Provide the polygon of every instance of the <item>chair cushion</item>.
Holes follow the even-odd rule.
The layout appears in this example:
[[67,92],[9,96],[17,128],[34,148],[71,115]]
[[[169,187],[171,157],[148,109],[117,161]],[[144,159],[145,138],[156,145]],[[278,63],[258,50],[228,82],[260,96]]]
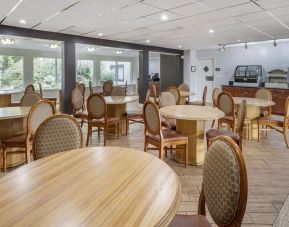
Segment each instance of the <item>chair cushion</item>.
[[284,122],[284,117],[280,116],[272,115],[270,116],[265,116],[261,117],[258,119],[261,124],[263,123],[264,124],[276,126],[278,126],[282,127]]
[[233,121],[233,116],[225,116],[219,119],[222,121],[223,120],[229,121]]
[[233,132],[232,131],[228,131],[215,129],[211,129],[207,131],[206,134],[207,141],[208,141],[218,136],[222,135],[227,136],[231,138],[238,144],[239,142],[239,136]]
[[13,143],[21,143],[25,144],[26,136],[26,134],[22,134],[20,135],[12,136],[5,140],[4,143],[4,144]]
[[87,111],[80,111],[82,112],[77,112],[75,115],[76,118],[87,118],[88,115]]
[[205,216],[201,215],[176,215],[170,224],[169,227],[191,227],[195,226],[200,227],[210,227],[211,225],[208,221]]
[[139,119],[143,118],[143,116],[142,112],[131,112],[133,113],[128,113],[125,115],[129,118],[135,119]]
[[[189,139],[185,136],[179,134],[172,130],[168,129],[163,129],[162,131],[163,137],[163,141],[166,142],[174,141],[179,140],[185,140]],[[148,136],[148,137],[156,141],[160,141],[160,140],[159,136],[149,135]]]
[[[108,117],[107,119],[108,123],[115,123],[121,120],[120,119],[119,117]],[[93,119],[92,123],[96,123],[97,125],[97,123],[104,124],[105,123],[105,119],[103,118],[101,119]]]

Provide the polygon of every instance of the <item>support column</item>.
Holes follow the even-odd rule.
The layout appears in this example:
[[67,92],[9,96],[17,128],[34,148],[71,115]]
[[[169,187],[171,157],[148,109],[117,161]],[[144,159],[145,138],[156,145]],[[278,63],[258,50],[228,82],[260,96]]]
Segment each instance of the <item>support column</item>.
[[146,93],[148,89],[149,85],[148,87],[149,81],[148,82],[149,68],[149,52],[148,50],[144,50],[139,52],[139,78],[138,83],[139,101],[140,103],[144,103],[146,98]]
[[63,113],[70,114],[72,113],[72,107],[71,100],[72,90],[75,88],[76,84],[76,63],[75,56],[76,58],[75,51],[75,43],[68,41],[64,41],[63,50],[63,72],[62,81],[61,102],[61,109]]

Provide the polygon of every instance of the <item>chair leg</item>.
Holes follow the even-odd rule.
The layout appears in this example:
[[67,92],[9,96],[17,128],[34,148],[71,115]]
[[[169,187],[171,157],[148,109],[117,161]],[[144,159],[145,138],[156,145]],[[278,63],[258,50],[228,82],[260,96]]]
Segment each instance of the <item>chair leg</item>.
[[107,125],[105,125],[104,128],[104,146],[106,146],[107,134]]
[[6,163],[7,159],[7,153],[5,145],[3,144],[2,148],[3,152],[3,158],[2,156],[3,160],[3,172],[6,172],[7,168],[7,161]]
[[213,128],[215,123],[215,120],[213,120],[212,123],[211,128]]
[[188,155],[188,144],[185,144],[185,169],[187,167]]
[[91,125],[88,123],[87,135],[86,146],[88,146],[89,142],[90,135],[93,134],[91,132],[92,128],[91,130]]
[[126,135],[128,135],[129,125],[129,120],[126,116]]
[[287,135],[286,128],[283,133],[284,138],[287,148],[289,148],[289,146],[287,138]]
[[258,126],[258,142],[260,142],[260,124],[259,119],[257,124]]
[[165,147],[165,157],[167,157],[167,147]]
[[148,144],[145,138],[144,151],[145,152],[147,152],[148,148]]
[[119,140],[120,130],[120,123],[117,123],[117,137]]
[[81,123],[81,129],[83,126],[84,120],[82,118]]
[[100,127],[98,127],[98,140],[100,137]]
[[160,146],[159,151],[159,157],[162,161],[163,159],[164,154],[164,150],[163,146]]

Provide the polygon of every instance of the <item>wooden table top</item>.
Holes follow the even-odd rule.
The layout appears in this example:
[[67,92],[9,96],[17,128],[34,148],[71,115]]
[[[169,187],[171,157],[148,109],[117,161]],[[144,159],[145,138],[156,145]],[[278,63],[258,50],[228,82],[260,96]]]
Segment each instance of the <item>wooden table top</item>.
[[233,97],[234,101],[236,105],[240,105],[242,101],[242,100],[246,100],[247,105],[252,106],[263,107],[267,107],[275,105],[275,102],[271,101],[272,100],[267,100],[255,98],[241,97]]
[[138,97],[136,96],[104,96],[106,103],[110,105],[121,104],[125,104],[134,102],[138,100]]
[[172,106],[168,106],[164,107],[159,110],[160,114],[169,117],[177,119],[188,120],[211,120],[218,119],[224,116],[223,112],[217,108],[215,108],[207,106],[203,106],[185,105],[174,105]]
[[188,96],[192,96],[196,94],[194,92],[184,91],[180,91],[180,95],[183,96],[187,97]]
[[108,226],[167,226],[178,210],[181,194],[181,187],[176,173],[164,162],[150,154],[128,148],[112,147],[92,147],[59,153],[33,162],[18,169],[0,178],[0,225],[5,226]]
[[0,120],[13,119],[27,117],[30,109],[30,107],[2,107],[4,108],[0,108]]

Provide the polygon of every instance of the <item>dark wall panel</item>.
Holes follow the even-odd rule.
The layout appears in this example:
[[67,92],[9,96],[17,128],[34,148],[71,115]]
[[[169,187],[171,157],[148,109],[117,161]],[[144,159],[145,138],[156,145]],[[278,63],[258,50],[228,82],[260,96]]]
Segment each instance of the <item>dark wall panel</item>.
[[148,89],[148,84],[149,66],[149,52],[146,50],[139,52],[139,78],[138,83],[139,101],[140,103],[144,103],[146,98],[146,93]]

